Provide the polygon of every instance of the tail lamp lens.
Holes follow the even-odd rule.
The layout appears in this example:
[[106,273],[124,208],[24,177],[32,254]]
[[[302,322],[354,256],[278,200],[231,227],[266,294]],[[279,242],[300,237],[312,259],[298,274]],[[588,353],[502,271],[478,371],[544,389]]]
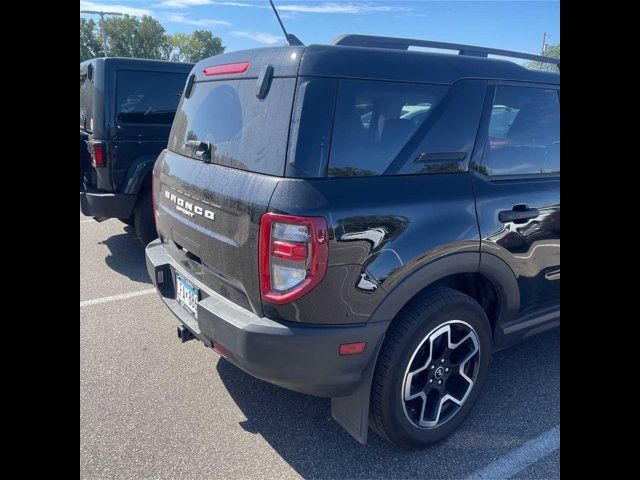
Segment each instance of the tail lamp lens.
[[225,358],[227,358],[229,353],[227,349],[221,346],[220,344],[213,342],[213,349],[220,355]]
[[260,258],[259,262],[260,272],[261,293],[263,300],[278,304],[290,302],[310,291],[323,279],[326,272],[328,257],[327,231],[326,220],[322,217],[301,217],[268,213],[262,216],[260,231]]
[[307,273],[305,266],[301,265],[302,268],[294,268],[277,265],[272,265],[272,276],[271,280],[272,284],[272,289],[278,292],[283,292],[291,289],[305,280]]
[[206,67],[203,71],[204,76],[208,76],[225,75],[243,73],[247,71],[250,65],[250,62],[239,62],[237,63],[233,63]]
[[105,149],[104,144],[98,143],[94,143],[92,150],[92,163],[94,167],[105,167]]
[[309,240],[309,230],[308,225],[304,224],[300,225],[277,222],[273,224],[273,231],[272,238],[281,240],[305,243]]

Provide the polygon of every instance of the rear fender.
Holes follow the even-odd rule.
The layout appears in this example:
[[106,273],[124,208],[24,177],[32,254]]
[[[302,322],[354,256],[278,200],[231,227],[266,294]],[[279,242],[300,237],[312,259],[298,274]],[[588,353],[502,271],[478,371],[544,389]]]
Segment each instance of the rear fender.
[[[508,265],[498,258],[489,254],[483,254],[482,262],[480,252],[464,252],[446,256],[430,263],[411,273],[392,290],[388,294],[371,316],[370,322],[385,322],[389,325],[407,303],[424,288],[443,278],[456,273],[483,273],[494,285],[501,299],[501,306],[496,323],[496,331],[501,331],[498,327],[513,318],[519,309],[519,293],[515,277]],[[376,354],[363,374],[363,379],[358,389],[350,396],[332,399],[331,404],[332,418],[362,444],[367,444],[369,405],[372,381],[379,352],[384,342],[384,338],[378,346]]]

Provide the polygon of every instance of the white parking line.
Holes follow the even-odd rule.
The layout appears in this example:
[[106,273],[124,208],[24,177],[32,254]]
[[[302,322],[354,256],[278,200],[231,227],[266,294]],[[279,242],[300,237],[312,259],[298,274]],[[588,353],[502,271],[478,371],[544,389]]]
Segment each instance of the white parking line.
[[93,305],[106,303],[114,301],[121,300],[150,294],[156,292],[155,288],[148,289],[114,296],[104,297],[90,300],[80,301],[80,308]]
[[556,426],[503,457],[470,475],[467,479],[499,479],[508,478],[516,474],[522,470],[556,450],[560,447],[560,426]]

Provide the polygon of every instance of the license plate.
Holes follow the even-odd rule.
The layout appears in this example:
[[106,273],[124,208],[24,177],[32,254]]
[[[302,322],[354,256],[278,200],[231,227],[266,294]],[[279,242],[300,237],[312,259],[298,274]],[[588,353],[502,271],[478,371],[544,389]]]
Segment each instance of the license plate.
[[179,274],[176,272],[176,301],[197,319],[197,303],[199,299],[199,291],[192,284]]

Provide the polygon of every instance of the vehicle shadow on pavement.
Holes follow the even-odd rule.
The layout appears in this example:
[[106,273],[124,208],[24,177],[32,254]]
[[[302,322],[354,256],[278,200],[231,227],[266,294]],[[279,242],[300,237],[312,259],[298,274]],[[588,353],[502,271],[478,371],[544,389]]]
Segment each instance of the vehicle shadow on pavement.
[[360,445],[331,418],[329,400],[296,393],[270,384],[254,378],[222,359],[217,364],[217,370],[228,391],[247,419],[240,424],[246,431],[261,435],[287,463],[305,478],[414,478],[418,476],[429,478],[459,478],[467,476],[520,445],[559,424],[560,393],[559,376],[559,330],[555,329],[524,341],[514,347],[495,353],[483,394],[471,414],[458,431],[447,440],[420,452],[407,452],[394,447],[369,430],[369,442],[367,446]]
[[105,258],[105,262],[112,270],[125,276],[136,282],[150,284],[151,282],[146,267],[145,252],[144,248],[136,236],[134,228],[130,226],[124,226],[125,233],[114,235],[99,243],[105,245],[111,253]]

